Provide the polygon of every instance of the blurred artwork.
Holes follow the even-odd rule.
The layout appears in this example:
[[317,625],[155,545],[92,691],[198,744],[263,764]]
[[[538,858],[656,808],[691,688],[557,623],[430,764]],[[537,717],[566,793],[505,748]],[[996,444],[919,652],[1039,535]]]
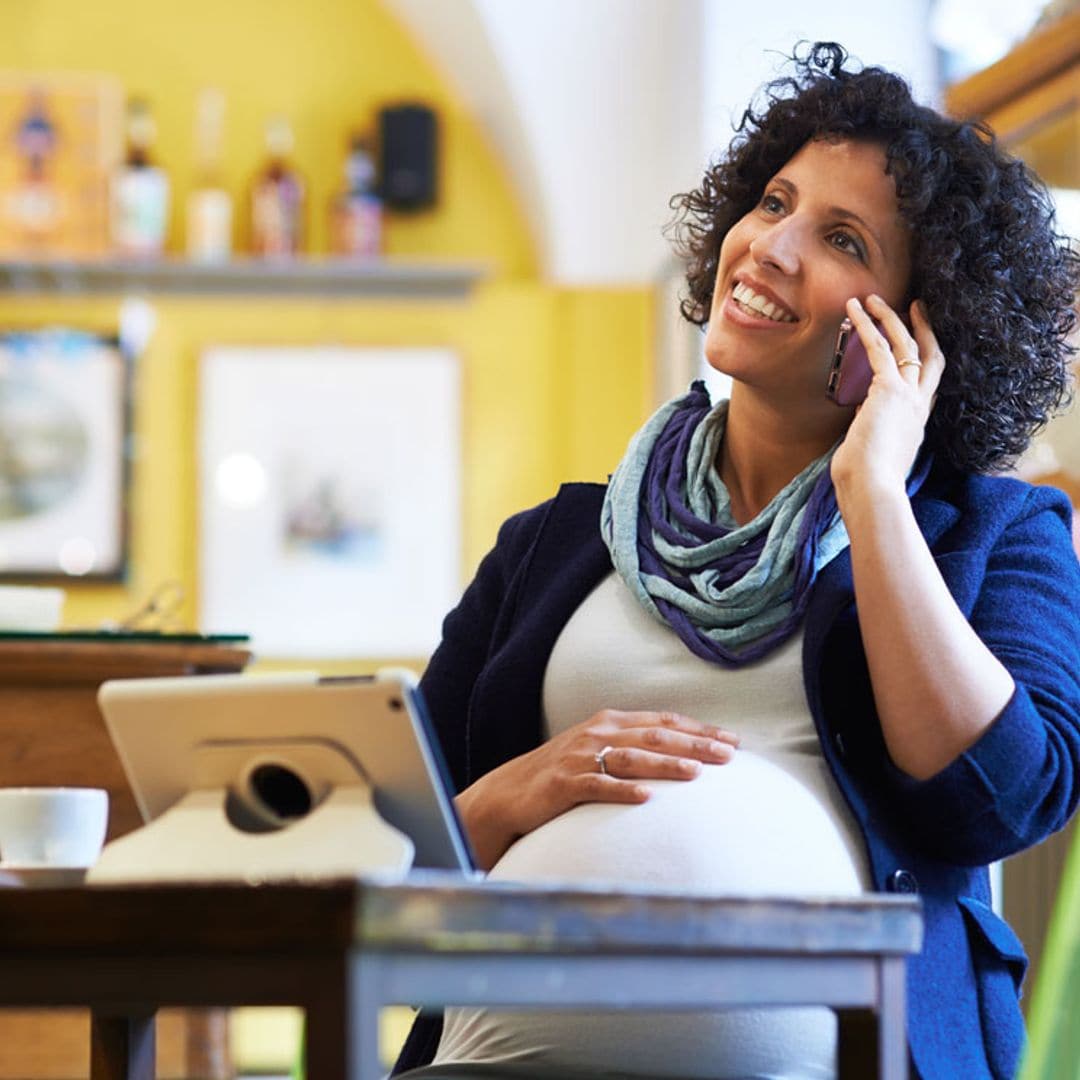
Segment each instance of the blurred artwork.
[[88,464],[89,434],[84,420],[73,405],[49,386],[17,374],[2,373],[0,377],[0,521],[31,517],[63,503],[80,485]]
[[114,579],[124,570],[124,457],[126,418],[126,364],[115,345],[95,335],[62,329],[0,335],[0,578],[43,577],[85,577]]
[[123,96],[118,82],[105,76],[35,75],[0,72],[0,255],[12,257],[84,257],[105,254],[109,244],[109,191],[111,177],[122,157]]
[[200,623],[206,632],[245,632],[261,658],[412,658],[426,656],[437,643],[442,619],[460,593],[460,369],[455,353],[439,348],[223,345],[207,349],[200,363]]
[[295,558],[312,558],[346,562],[378,560],[385,530],[379,508],[379,492],[372,486],[355,484],[344,463],[324,467],[298,457],[287,463],[282,472],[283,506],[283,550]]

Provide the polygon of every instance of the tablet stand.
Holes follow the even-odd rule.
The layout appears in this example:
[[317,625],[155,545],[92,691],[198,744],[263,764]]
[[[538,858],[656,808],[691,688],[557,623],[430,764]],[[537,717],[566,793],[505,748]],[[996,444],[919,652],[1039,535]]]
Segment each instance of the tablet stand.
[[[413,840],[381,818],[374,804],[371,787],[359,767],[338,745],[322,740],[298,740],[256,744],[238,741],[203,744],[199,749],[199,781],[168,810],[141,828],[108,844],[86,878],[90,884],[186,880],[257,882],[366,876],[397,881],[407,873],[415,857]],[[283,816],[259,797],[251,781],[264,768],[291,776],[311,798],[311,809],[294,817]]]

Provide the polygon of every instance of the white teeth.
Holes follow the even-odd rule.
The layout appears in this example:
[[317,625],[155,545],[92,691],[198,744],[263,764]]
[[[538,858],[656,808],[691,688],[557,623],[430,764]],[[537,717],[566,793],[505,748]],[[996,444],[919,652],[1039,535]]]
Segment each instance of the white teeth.
[[764,316],[774,321],[785,322],[792,322],[796,321],[794,317],[766,298],[756,293],[743,283],[739,281],[735,286],[732,294],[734,299],[743,306]]

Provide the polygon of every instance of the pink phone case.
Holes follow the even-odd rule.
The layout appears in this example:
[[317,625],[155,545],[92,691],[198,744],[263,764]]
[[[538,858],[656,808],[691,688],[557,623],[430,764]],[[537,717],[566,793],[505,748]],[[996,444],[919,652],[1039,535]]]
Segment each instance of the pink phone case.
[[865,348],[850,319],[845,318],[841,324],[829,369],[825,393],[827,397],[839,406],[852,406],[861,403],[867,395],[873,374]]

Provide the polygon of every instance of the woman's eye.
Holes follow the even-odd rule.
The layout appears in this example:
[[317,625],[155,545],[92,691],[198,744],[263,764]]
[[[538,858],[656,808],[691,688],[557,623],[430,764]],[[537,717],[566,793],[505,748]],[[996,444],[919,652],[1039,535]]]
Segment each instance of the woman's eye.
[[782,200],[774,194],[765,194],[762,199],[760,205],[762,209],[769,213],[779,213],[783,211],[784,207]]
[[861,243],[854,235],[845,231],[839,231],[832,234],[831,241],[834,247],[843,252],[849,252],[856,255],[861,258],[865,258],[865,253]]

